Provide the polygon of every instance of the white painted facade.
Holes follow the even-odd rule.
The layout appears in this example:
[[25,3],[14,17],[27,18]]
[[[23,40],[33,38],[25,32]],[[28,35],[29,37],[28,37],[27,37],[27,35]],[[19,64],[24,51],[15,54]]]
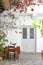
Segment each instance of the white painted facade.
[[[22,52],[23,51],[23,52],[32,52],[32,45],[30,45],[31,46],[31,49],[29,50],[29,47],[28,47],[30,43],[29,43],[29,41],[27,42],[28,44],[24,44],[24,43],[22,43],[22,34],[19,33],[19,31],[22,32],[22,27],[21,27],[21,30],[17,29],[17,33],[15,32],[15,29],[10,29],[7,31],[7,37],[9,39],[9,42],[8,45],[10,45],[9,43],[12,42],[15,43],[20,46]],[[41,52],[41,50],[43,50],[43,39],[40,32],[39,29],[36,30],[36,52]],[[21,25],[24,25],[24,26],[31,26],[32,25],[33,19],[32,20],[30,16],[26,16],[24,18],[21,15],[19,20],[21,22]],[[25,18],[25,22],[23,22]],[[25,49],[23,45],[25,45]],[[34,45],[33,45],[33,48],[34,48]],[[26,49],[26,51],[25,50]],[[32,42],[31,42],[32,43]],[[23,44],[23,45],[22,44]],[[24,48],[24,49],[23,48]],[[35,50],[35,49],[34,49]]]
[[[7,29],[7,37],[9,41],[8,44],[5,45],[10,45],[10,42],[12,42],[12,43],[16,43],[16,45],[19,45],[21,49],[21,51],[23,51],[23,52],[32,52],[32,49],[34,49],[34,45],[33,45],[33,48],[32,45],[29,43],[29,41],[27,42],[27,44],[25,44],[22,42],[22,33],[19,33],[19,32],[22,32],[22,26],[31,26],[34,19],[38,18],[39,17],[43,18],[43,14],[42,13],[43,13],[43,6],[41,7],[41,6],[37,6],[37,7],[35,6],[35,8],[36,9],[32,17],[31,14],[30,15],[25,15],[25,16],[24,15],[21,15],[19,16],[19,14],[18,15],[16,15],[19,18],[16,20],[17,21],[17,26],[19,26],[21,29],[18,28],[18,29]],[[35,41],[35,44],[36,44],[36,49],[35,50],[36,52],[41,52],[41,50],[43,50],[43,39],[40,32],[39,29],[36,29],[36,41]],[[5,20],[6,21],[7,20],[7,22],[11,21],[11,19],[8,19],[8,16],[7,19],[5,19],[3,18],[3,20],[2,21],[4,21]],[[36,15],[36,13],[41,13],[41,14]],[[33,44],[33,42],[30,39],[31,43]],[[28,43],[30,44],[30,46],[28,45]],[[15,19],[12,20],[15,21]],[[31,12],[29,11],[29,13]],[[22,44],[24,44],[24,46]],[[41,14],[42,14],[42,17]],[[42,8],[40,9],[40,8]],[[25,48],[24,47],[25,46]],[[39,8],[38,8],[39,7]],[[41,10],[42,9],[42,10]],[[16,31],[16,32],[15,32]],[[29,47],[28,46],[29,46]],[[31,47],[30,47],[31,46]],[[26,51],[25,51],[26,50]]]

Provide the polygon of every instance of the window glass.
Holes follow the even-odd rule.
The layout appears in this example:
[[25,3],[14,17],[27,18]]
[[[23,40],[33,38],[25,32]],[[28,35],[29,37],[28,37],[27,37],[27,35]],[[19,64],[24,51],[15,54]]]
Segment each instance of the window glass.
[[30,28],[30,39],[34,39],[34,28]]
[[23,39],[27,39],[27,28],[23,28]]

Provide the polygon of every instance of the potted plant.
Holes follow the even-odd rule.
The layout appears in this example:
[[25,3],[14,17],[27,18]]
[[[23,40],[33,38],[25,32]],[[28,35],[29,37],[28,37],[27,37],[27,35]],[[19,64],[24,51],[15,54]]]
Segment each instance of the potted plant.
[[4,31],[0,30],[0,57],[2,57],[4,50],[3,46],[5,45],[5,42],[8,42],[8,39],[6,39],[6,33]]

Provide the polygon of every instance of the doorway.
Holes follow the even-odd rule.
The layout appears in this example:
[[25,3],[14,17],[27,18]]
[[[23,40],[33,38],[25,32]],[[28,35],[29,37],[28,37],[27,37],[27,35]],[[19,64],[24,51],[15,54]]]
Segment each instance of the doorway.
[[22,28],[22,42],[21,47],[22,45],[22,51],[25,52],[36,52],[36,29],[34,27],[30,26],[26,26]]

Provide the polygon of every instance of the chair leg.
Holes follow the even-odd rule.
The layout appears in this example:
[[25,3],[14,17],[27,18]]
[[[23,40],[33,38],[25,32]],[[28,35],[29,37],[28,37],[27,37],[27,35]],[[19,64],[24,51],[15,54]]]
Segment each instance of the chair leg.
[[16,51],[16,53],[15,57],[17,61],[19,59],[19,55]]
[[15,61],[15,57],[16,55],[14,51],[14,53],[14,59]]

